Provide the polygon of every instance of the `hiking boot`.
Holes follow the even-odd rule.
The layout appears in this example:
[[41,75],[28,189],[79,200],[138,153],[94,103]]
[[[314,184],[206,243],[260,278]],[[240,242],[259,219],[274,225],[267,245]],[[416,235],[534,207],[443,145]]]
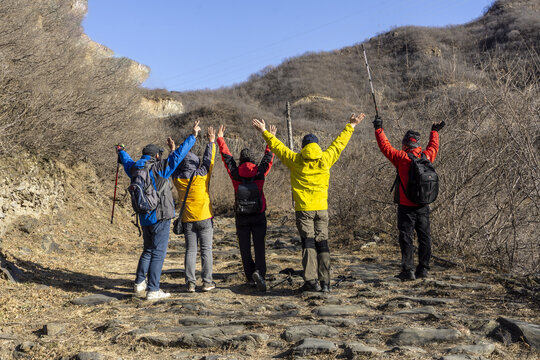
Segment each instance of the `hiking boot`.
[[425,268],[417,268],[415,272],[415,277],[418,279],[423,278],[427,278],[428,276],[428,270]]
[[194,293],[196,291],[196,287],[195,283],[191,282],[188,282],[187,285],[187,292],[192,293]]
[[252,276],[252,277],[256,284],[257,288],[260,292],[265,292],[267,291],[267,287],[264,278],[261,276],[260,275],[258,271],[255,271]]
[[325,293],[330,292],[331,288],[330,290],[330,285],[328,283],[321,281],[320,283],[322,291],[323,292]]
[[402,270],[396,277],[403,281],[409,281],[416,280],[415,273],[414,275],[413,271],[408,271]]
[[209,282],[205,282],[204,281],[203,286],[201,290],[204,292],[207,292],[212,290],[215,289],[215,282],[207,283]]
[[172,295],[169,293],[165,293],[160,289],[156,291],[148,291],[146,296],[146,300],[154,301],[157,300],[162,300],[170,297]]
[[134,286],[134,291],[136,296],[141,297],[142,297],[142,295],[146,290],[147,286],[147,282],[146,279],[139,283],[140,284],[135,283]]
[[317,280],[308,280],[310,281],[305,281],[303,285],[298,289],[303,292],[305,292],[304,291],[319,292],[322,290]]

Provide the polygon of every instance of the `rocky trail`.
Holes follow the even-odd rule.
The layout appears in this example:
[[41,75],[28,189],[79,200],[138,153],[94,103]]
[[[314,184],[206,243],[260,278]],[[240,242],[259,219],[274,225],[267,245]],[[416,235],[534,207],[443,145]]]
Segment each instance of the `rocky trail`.
[[496,281],[489,274],[470,272],[435,261],[430,278],[409,282],[400,282],[393,276],[399,271],[398,248],[377,239],[367,239],[361,249],[354,251],[344,248],[332,251],[333,288],[330,293],[298,292],[301,283],[300,243],[292,219],[270,219],[267,240],[268,285],[272,288],[265,294],[244,283],[232,218],[216,217],[215,222],[214,249],[214,277],[218,287],[210,292],[187,293],[183,284],[183,238],[172,234],[162,277],[162,289],[172,293],[171,298],[156,302],[149,302],[132,296],[132,283],[140,249],[140,239],[135,236],[125,244],[113,236],[99,246],[90,240],[94,234],[75,239],[73,234],[60,233],[52,239],[40,235],[13,251],[10,259],[17,267],[18,284],[0,278],[1,297],[0,359],[218,359],[315,358],[446,359],[540,359],[540,313],[534,299]]

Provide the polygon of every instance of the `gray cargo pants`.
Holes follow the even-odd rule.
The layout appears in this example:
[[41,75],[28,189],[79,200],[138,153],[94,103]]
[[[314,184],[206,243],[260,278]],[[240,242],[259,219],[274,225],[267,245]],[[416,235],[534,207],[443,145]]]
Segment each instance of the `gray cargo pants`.
[[296,211],[296,223],[302,242],[302,263],[304,271],[304,281],[317,280],[330,284],[330,257],[328,243],[328,210],[319,210],[317,211]]
[[184,236],[186,242],[185,265],[185,273],[186,283],[191,282],[195,283],[196,281],[195,271],[196,265],[197,250],[198,244],[200,244],[201,256],[201,273],[203,282],[208,283],[212,283],[212,268],[213,264],[212,251],[213,229],[213,223],[212,219],[208,219],[199,221],[182,223]]

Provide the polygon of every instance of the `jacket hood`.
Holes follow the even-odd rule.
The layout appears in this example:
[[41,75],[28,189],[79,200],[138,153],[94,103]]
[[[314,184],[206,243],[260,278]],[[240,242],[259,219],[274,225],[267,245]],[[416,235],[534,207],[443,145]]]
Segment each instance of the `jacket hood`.
[[422,148],[419,146],[415,148],[409,148],[405,151],[408,153],[412,153],[414,156],[419,157],[420,157],[422,152]]
[[180,164],[174,172],[173,177],[178,178],[190,178],[192,173],[197,170],[199,166],[200,160],[196,155],[191,152],[188,152]]
[[301,153],[302,158],[306,159],[307,160],[316,160],[321,158],[323,153],[322,150],[318,144],[313,142],[308,144],[302,148]]
[[256,176],[256,175],[258,171],[258,166],[255,164],[251,162],[246,162],[241,164],[238,168],[238,173],[241,177],[250,178]]

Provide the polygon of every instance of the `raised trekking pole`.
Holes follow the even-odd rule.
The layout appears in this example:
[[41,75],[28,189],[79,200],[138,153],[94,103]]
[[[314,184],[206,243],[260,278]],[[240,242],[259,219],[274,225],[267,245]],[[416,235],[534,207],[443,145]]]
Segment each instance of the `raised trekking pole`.
[[[288,141],[290,150],[294,151],[293,137],[292,128],[292,122],[290,112],[291,107],[289,102],[287,102],[286,105],[287,123]],[[295,208],[295,204],[294,197],[292,197],[292,203],[293,209]]]
[[[111,219],[111,224],[113,224],[114,214],[115,205],[116,201],[117,185],[118,181],[119,165],[120,165],[119,156],[117,158],[117,162],[116,173],[114,190],[113,201]],[[123,148],[123,145],[117,145],[116,147],[118,151],[121,148]]]
[[364,46],[364,44],[362,44],[362,48],[364,57],[365,64],[367,69],[368,76],[371,89],[372,96],[375,108],[377,118],[379,116],[377,104],[376,102],[374,90],[372,80],[370,73],[370,69],[368,63],[366,52]]

